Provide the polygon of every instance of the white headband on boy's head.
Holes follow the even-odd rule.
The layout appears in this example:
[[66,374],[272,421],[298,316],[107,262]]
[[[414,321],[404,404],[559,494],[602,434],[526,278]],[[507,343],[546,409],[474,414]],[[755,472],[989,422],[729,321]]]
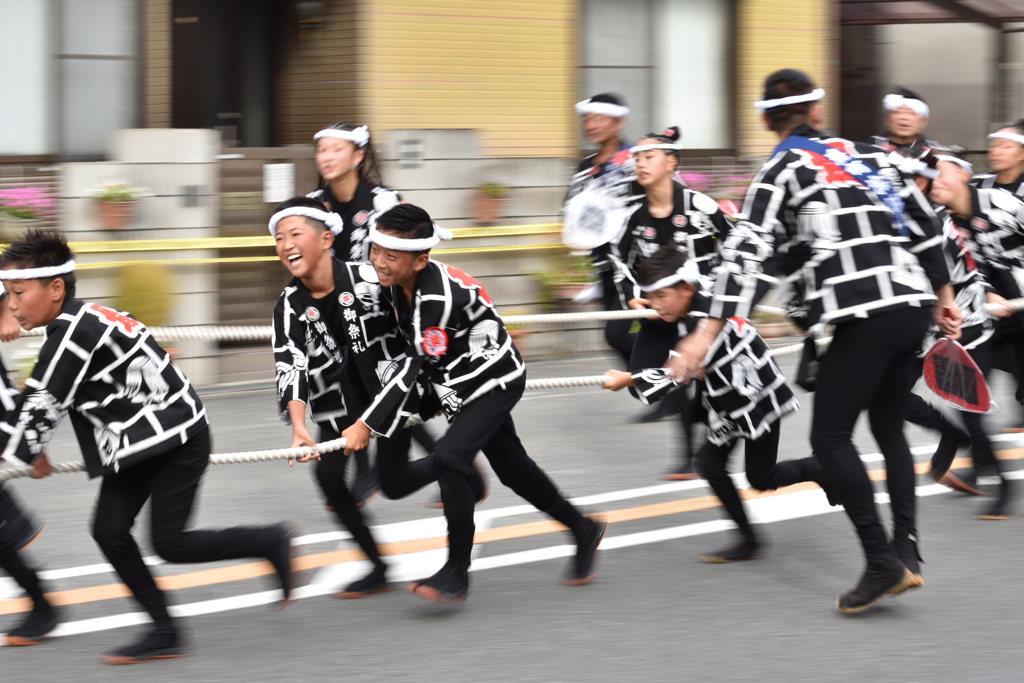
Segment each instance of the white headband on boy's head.
[[998,131],[988,135],[988,139],[1004,139],[1016,142],[1019,144],[1024,145],[1024,135],[1019,134],[1006,131]]
[[761,113],[773,108],[808,102],[818,101],[825,96],[825,90],[821,88],[817,88],[808,93],[799,95],[795,95],[769,100],[761,100],[754,103],[754,107]]
[[610,116],[614,118],[622,118],[628,115],[630,111],[628,107],[608,102],[595,102],[588,98],[576,104],[575,108],[577,115],[582,116],[586,114],[596,114]]
[[407,239],[379,232],[375,226],[370,229],[370,238],[371,242],[383,248],[399,251],[419,252],[431,249],[444,240],[451,240],[453,236],[450,231],[442,228],[434,222],[433,227],[434,233],[431,237],[418,239]]
[[330,128],[322,130],[314,135],[314,141],[324,137],[346,140],[352,142],[358,147],[363,147],[368,143],[370,135],[367,126],[363,125],[358,127],[351,131]]
[[70,260],[59,266],[41,267],[22,269],[16,269],[0,270],[0,280],[14,280],[37,279],[49,278],[69,273],[74,271],[76,265],[74,260]]
[[925,118],[929,117],[930,110],[928,105],[921,100],[914,98],[907,98],[895,93],[890,93],[883,98],[883,107],[888,111],[895,111],[899,109],[903,106],[907,106],[916,114]]
[[664,277],[649,285],[639,287],[643,292],[652,292],[664,288],[673,286],[681,282],[685,282],[691,285],[699,281],[700,273],[696,261],[692,260],[687,260],[676,272],[671,275]]
[[285,209],[274,214],[269,221],[269,230],[272,237],[276,235],[276,228],[278,223],[283,219],[292,216],[301,216],[313,219],[325,223],[328,228],[335,235],[341,232],[343,227],[343,222],[340,216],[337,214],[308,207],[299,206]]
[[938,154],[934,157],[940,161],[950,162],[956,164],[969,174],[973,175],[973,165],[969,162],[953,155]]

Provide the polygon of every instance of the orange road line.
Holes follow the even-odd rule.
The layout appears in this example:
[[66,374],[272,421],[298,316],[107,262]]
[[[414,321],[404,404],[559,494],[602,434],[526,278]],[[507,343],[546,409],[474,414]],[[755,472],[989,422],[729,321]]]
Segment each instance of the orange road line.
[[[155,578],[161,590],[178,590],[257,578],[273,574],[273,567],[266,560]],[[619,523],[709,509],[721,505],[716,496],[701,496],[608,511],[600,514],[609,523]],[[564,526],[552,520],[543,520],[488,529],[476,533],[473,543],[487,543],[535,536],[567,530]],[[46,594],[49,601],[58,606],[69,606],[132,596],[124,584],[108,584],[99,586],[60,591]],[[345,549],[301,556],[293,559],[293,566],[296,571],[315,569],[365,559],[365,555],[358,549]],[[381,555],[397,555],[444,548],[447,544],[447,537],[433,537],[380,545]],[[739,492],[742,499],[756,499],[817,489],[817,484],[806,482],[774,491],[759,492],[747,489]],[[29,611],[32,603],[26,597],[0,601],[0,616]],[[1024,459],[1024,447],[997,452],[997,457],[1004,460]],[[868,474],[871,481],[884,481],[886,477],[885,469],[869,469]],[[952,469],[970,466],[971,458],[955,458]],[[929,462],[915,463],[915,471],[919,474],[929,471]]]

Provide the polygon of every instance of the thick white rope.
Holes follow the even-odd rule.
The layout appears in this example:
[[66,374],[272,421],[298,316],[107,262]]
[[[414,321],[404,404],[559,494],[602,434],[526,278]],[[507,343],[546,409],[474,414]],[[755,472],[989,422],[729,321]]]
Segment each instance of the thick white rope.
[[[345,438],[341,438],[316,444],[315,448],[307,447],[241,452],[210,455],[210,465],[235,464],[293,459],[311,455],[315,453],[323,454],[343,450],[345,446]],[[85,472],[85,464],[79,460],[74,462],[51,462],[52,473],[57,474]],[[29,477],[32,470],[28,467],[14,467],[0,469],[0,482],[13,479]]]

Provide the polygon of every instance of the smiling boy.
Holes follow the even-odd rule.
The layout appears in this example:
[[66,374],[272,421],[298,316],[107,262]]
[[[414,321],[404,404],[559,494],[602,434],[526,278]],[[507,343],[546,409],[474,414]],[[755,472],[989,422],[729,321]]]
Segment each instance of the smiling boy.
[[[474,535],[472,462],[478,450],[483,452],[500,481],[538,508],[565,525],[574,535],[578,551],[568,570],[567,583],[579,586],[595,577],[595,555],[606,525],[583,517],[562,495],[522,447],[510,414],[525,389],[525,365],[482,285],[457,268],[430,259],[429,250],[452,235],[436,226],[424,209],[403,203],[380,215],[371,234],[371,261],[386,299],[394,308],[407,355],[359,420],[343,432],[349,450],[362,448],[372,433],[388,437],[399,431],[414,412],[423,412],[423,400],[439,400],[451,426],[438,442],[434,454],[448,526],[449,558],[439,572],[423,581],[410,584],[409,590],[424,598],[442,604],[465,601],[469,588],[468,574]],[[428,394],[421,399],[420,387],[425,387]]]
[[104,657],[111,665],[185,656],[186,652],[177,621],[171,619],[165,595],[157,586],[130,531],[145,502],[151,499],[152,541],[157,555],[170,562],[199,563],[250,557],[268,558],[275,570],[286,604],[292,599],[291,538],[297,527],[291,524],[218,530],[185,531],[193,510],[199,483],[209,461],[211,446],[206,410],[188,381],[142,323],[126,314],[75,299],[75,264],[65,239],[54,231],[30,231],[7,247],[0,258],[0,277],[6,290],[9,311],[25,331],[44,327],[47,333],[35,366],[15,409],[7,414],[0,435],[3,458],[17,457],[26,447],[35,477],[47,476],[52,469],[44,451],[63,416],[69,413],[90,477],[103,476],[91,533],[111,565],[154,623],[141,639]]

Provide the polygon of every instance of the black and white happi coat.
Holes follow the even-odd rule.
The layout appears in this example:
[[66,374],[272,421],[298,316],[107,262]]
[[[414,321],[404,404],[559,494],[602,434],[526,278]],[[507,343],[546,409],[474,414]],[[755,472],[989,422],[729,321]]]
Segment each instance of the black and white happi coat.
[[910,236],[901,237],[886,205],[872,192],[826,158],[805,150],[791,149],[776,154],[761,168],[749,187],[739,219],[722,248],[722,265],[716,272],[710,316],[749,318],[752,309],[771,286],[781,283],[780,296],[789,316],[805,329],[819,330],[824,324],[837,324],[905,306],[931,306],[935,290],[949,282],[941,247],[940,221],[911,178],[905,176],[889,162],[887,153],[876,147],[825,136],[804,124],[791,134],[811,138],[870,164],[897,190],[905,205],[905,221]]
[[[738,318],[728,318],[705,358],[704,380],[698,384],[701,397],[708,413],[708,440],[718,445],[726,445],[740,438],[756,439],[768,432],[785,415],[798,409],[799,403],[773,359],[767,346],[750,323]],[[646,405],[659,400],[676,385],[666,367],[645,369],[632,375],[638,396]],[[694,320],[680,319],[679,324],[680,339],[696,326]]]
[[421,399],[429,399],[432,404],[438,401],[449,422],[454,421],[462,407],[495,388],[504,388],[509,383],[525,375],[526,366],[485,290],[479,282],[458,268],[431,259],[416,278],[411,310],[400,287],[384,288],[383,294],[397,313],[399,331],[404,341],[406,357],[360,419],[377,434],[389,437],[414,414],[429,418],[434,411],[421,406]]
[[919,148],[918,158],[923,157],[929,150],[940,149],[944,147],[939,142],[921,137],[909,144],[894,143],[888,135],[874,135],[868,141],[869,144],[879,147],[887,152],[896,152],[905,156],[907,151],[916,143],[919,141],[923,143]]
[[340,216],[342,220],[342,231],[334,236],[334,242],[331,248],[331,254],[341,261],[368,261],[370,245],[369,232],[379,215],[401,201],[399,194],[382,186],[374,187],[360,180],[351,201],[343,203],[335,199],[328,186],[308,193],[307,197],[324,202],[330,211]]
[[707,278],[718,264],[718,244],[728,236],[732,224],[715,201],[705,194],[692,190],[677,182],[673,182],[673,211],[665,218],[654,218],[650,213],[646,194],[630,216],[622,238],[611,254],[613,265],[622,273],[615,279],[620,289],[619,296],[625,302],[642,296],[636,281],[635,272],[640,263],[664,246],[674,246],[696,262],[704,279],[703,286],[708,284]]
[[1010,184],[1003,184],[996,182],[996,174],[990,172],[974,175],[969,181],[971,185],[983,189],[1002,189],[1024,200],[1024,173]]
[[[404,356],[405,344],[398,334],[396,319],[389,301],[381,298],[381,290],[375,271],[368,263],[342,262],[335,259],[333,263],[335,287],[332,293],[317,301],[298,278],[293,278],[286,287],[275,306],[273,317],[273,349],[275,361],[280,415],[289,424],[288,402],[294,400],[309,404],[313,421],[321,425],[328,425],[339,434],[364,411]],[[327,305],[339,307],[341,329],[331,329]]]
[[977,261],[988,285],[996,292],[1008,300],[1024,296],[1024,201],[1006,190],[971,187],[971,217],[969,221],[957,221],[959,226],[970,233],[977,248]]
[[34,368],[15,406],[0,427],[3,457],[17,456],[24,444],[33,458],[44,451],[65,413],[69,413],[90,477],[112,473],[180,447],[209,426],[205,409],[188,380],[142,323],[127,315],[89,302],[67,299],[58,317],[46,327],[45,339]]

